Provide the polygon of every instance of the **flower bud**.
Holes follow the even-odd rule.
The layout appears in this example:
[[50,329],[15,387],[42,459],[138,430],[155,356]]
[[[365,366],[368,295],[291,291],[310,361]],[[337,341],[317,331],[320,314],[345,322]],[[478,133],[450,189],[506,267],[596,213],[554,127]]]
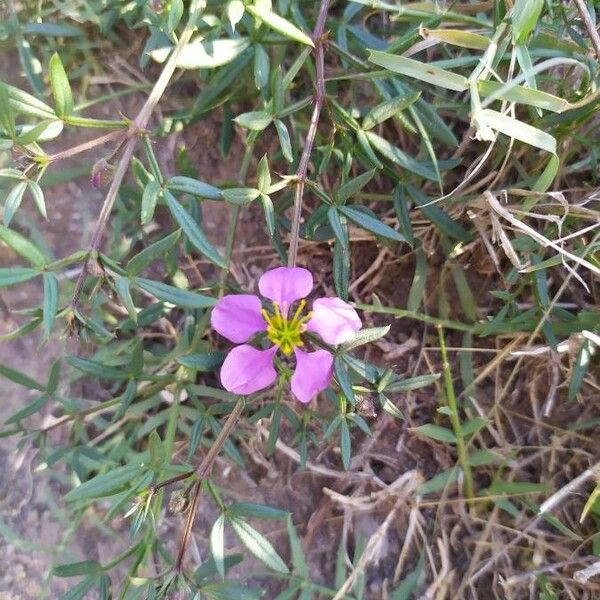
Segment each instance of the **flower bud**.
[[107,185],[111,182],[113,175],[114,167],[103,158],[102,158],[93,165],[90,181],[93,186],[98,189]]

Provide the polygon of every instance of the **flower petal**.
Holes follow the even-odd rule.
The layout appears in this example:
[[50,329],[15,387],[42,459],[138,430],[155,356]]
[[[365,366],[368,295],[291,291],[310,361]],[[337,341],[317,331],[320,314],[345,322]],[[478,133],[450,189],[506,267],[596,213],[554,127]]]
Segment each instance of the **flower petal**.
[[256,295],[226,295],[219,300],[213,309],[211,316],[211,323],[213,328],[224,337],[235,343],[241,343],[245,342],[258,332],[266,330],[267,325],[261,313],[261,301]]
[[353,338],[362,325],[357,313],[351,305],[337,297],[317,299],[313,304],[311,320],[307,323],[307,330],[318,334],[326,343],[336,345],[348,341]]
[[313,285],[313,278],[311,272],[306,269],[297,267],[280,267],[265,272],[260,279],[258,284],[260,292],[263,296],[277,303],[284,315],[287,315],[287,311],[293,302],[305,297],[311,292]]
[[291,379],[291,389],[295,397],[301,402],[305,404],[309,402],[320,392],[327,388],[331,381],[333,374],[333,358],[331,354],[325,350],[321,349],[310,353],[295,349],[295,353],[297,364],[293,375]]
[[257,349],[249,345],[244,344],[231,350],[226,357],[221,369],[220,375],[221,383],[226,390],[235,394],[248,395],[268,387],[273,384],[277,376],[273,363],[273,358],[277,350],[276,345],[263,351]]

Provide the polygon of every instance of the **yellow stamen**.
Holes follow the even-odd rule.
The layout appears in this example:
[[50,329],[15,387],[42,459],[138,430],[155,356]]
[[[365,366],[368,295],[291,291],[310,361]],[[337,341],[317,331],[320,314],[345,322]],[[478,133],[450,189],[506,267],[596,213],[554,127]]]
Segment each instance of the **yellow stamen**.
[[267,324],[267,336],[275,345],[279,346],[282,352],[286,355],[291,355],[294,349],[304,345],[300,335],[306,331],[306,324],[310,318],[310,312],[307,316],[301,317],[301,313],[306,305],[306,301],[304,299],[300,301],[299,306],[290,320],[287,315],[287,305],[283,304],[283,312],[277,302],[273,302],[273,313],[271,314],[262,308],[261,312]]

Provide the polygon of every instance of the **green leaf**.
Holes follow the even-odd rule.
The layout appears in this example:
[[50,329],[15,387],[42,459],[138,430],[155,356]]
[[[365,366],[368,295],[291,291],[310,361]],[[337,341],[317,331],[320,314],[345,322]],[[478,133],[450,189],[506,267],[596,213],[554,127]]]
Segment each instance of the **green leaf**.
[[73,489],[64,496],[64,500],[68,502],[72,502],[88,500],[109,496],[128,487],[134,477],[139,475],[141,469],[139,465],[127,465],[114,468],[108,472],[96,476]]
[[12,108],[9,102],[9,93],[7,85],[0,81],[0,126],[9,138],[13,139],[16,137],[15,116]]
[[62,121],[56,120],[46,120],[34,125],[23,125],[19,127],[18,136],[16,142],[21,145],[29,145],[37,141],[48,141],[54,139],[60,135],[64,127]]
[[273,116],[265,111],[252,111],[241,114],[233,120],[237,123],[237,124],[246,129],[253,131],[263,131],[273,120]]
[[102,565],[96,561],[92,560],[84,560],[84,561],[56,566],[52,570],[52,574],[57,577],[65,578],[100,573],[103,571]]
[[512,481],[508,482],[502,481],[495,481],[488,489],[489,495],[504,494],[512,495],[515,494],[540,493],[546,493],[552,490],[550,485],[546,483]]
[[260,600],[263,596],[263,591],[261,590],[250,588],[243,584],[233,581],[222,581],[224,582],[204,584],[201,588],[202,596],[211,600]]
[[44,392],[46,387],[24,374],[8,367],[0,364],[0,374],[10,380],[17,384],[30,389],[33,389]]
[[369,61],[388,70],[438,86],[455,91],[465,91],[469,88],[467,79],[463,76],[437,67],[429,63],[425,63],[409,58],[384,52],[373,50],[369,50]]
[[224,200],[232,204],[242,206],[249,204],[260,196],[260,190],[253,188],[230,188],[223,190],[222,193]]
[[46,405],[50,397],[46,395],[39,396],[39,398],[23,407],[23,408],[16,412],[11,415],[6,419],[5,424],[19,423],[19,422],[27,417],[40,411],[42,407]]
[[406,241],[404,237],[400,233],[373,217],[352,206],[339,206],[338,210],[351,220],[361,227],[373,233],[378,236],[401,242]]
[[452,444],[455,444],[457,440],[456,437],[452,431],[446,428],[432,424],[426,424],[421,426],[412,428],[410,430],[420,435],[439,441]]
[[340,423],[340,443],[342,463],[345,470],[348,470],[350,467],[351,453],[351,441],[349,428],[346,419],[342,419]]
[[489,421],[481,417],[477,417],[466,421],[461,424],[461,428],[463,436],[467,437],[475,433],[487,425],[488,425]]
[[463,30],[442,28],[438,29],[431,29],[423,28],[419,33],[426,39],[432,39],[441,41],[458,47],[485,51],[488,47],[490,43],[489,39],[483,35]]
[[35,93],[39,96],[43,96],[45,92],[44,85],[41,75],[42,70],[41,63],[33,53],[29,41],[22,36],[18,36],[16,40],[20,61],[28,81]]
[[[231,62],[239,56],[249,47],[250,43],[247,38],[240,37],[233,39],[219,39],[210,41],[206,41],[201,38],[194,40],[185,46],[179,54],[177,59],[176,66],[183,69],[214,69]],[[154,49],[150,53],[151,58],[159,63],[165,62],[172,51],[171,45]]]
[[259,90],[267,88],[269,84],[270,64],[269,55],[261,44],[254,44],[254,79],[256,88]]
[[196,222],[191,216],[179,203],[169,191],[165,189],[165,199],[170,210],[174,218],[182,229],[193,246],[213,263],[222,268],[227,267],[224,260],[209,241]]
[[148,181],[148,182],[144,188],[141,205],[141,224],[146,225],[152,221],[157,203],[162,190],[160,184],[155,180],[153,179]]
[[377,170],[373,169],[352,179],[341,186],[338,190],[335,197],[337,203],[343,204],[346,200],[360,192],[370,181]]
[[515,0],[511,18],[514,43],[519,44],[523,43],[527,37],[535,27],[543,9],[544,0]]
[[438,374],[431,374],[427,375],[417,376],[412,378],[395,381],[386,386],[385,391],[390,393],[395,392],[411,391],[417,389],[430,385],[437,380],[441,376]]
[[347,222],[345,216],[340,214],[337,207],[333,206],[329,206],[327,213],[327,217],[334,234],[338,241],[345,249],[349,249],[349,242]]
[[276,572],[287,574],[289,570],[285,563],[279,556],[268,540],[244,521],[233,518],[230,521],[231,525],[239,539],[254,556]]
[[166,31],[171,38],[172,36],[180,22],[183,15],[184,9],[183,0],[171,0],[167,18]]
[[248,5],[245,9],[255,17],[261,20],[272,29],[292,40],[314,47],[314,44],[310,36],[305,33],[287,20],[268,9],[263,5]]
[[335,357],[334,368],[336,379],[346,399],[353,405],[355,404],[355,398],[350,379],[344,363],[341,357]]
[[360,346],[373,342],[387,335],[390,329],[390,326],[386,326],[382,327],[367,328],[359,330],[351,340],[342,344],[340,348],[340,353],[345,353]]
[[454,239],[465,242],[470,241],[471,237],[470,233],[454,220],[436,204],[431,204],[429,198],[419,190],[411,185],[405,186],[408,192],[422,212],[427,218],[446,234]]
[[485,448],[480,450],[470,453],[467,458],[469,465],[474,466],[483,466],[502,463],[507,459],[501,454]]
[[[218,571],[214,559],[211,557],[199,566],[194,573],[194,581],[200,585],[202,581],[213,575],[218,574]],[[240,554],[232,554],[224,557],[224,563],[225,571],[243,562],[244,556]]]
[[438,474],[420,486],[415,492],[415,496],[422,496],[437,492],[456,482],[460,474],[460,469],[457,467],[451,467],[450,469]]
[[132,279],[132,283],[161,300],[165,301],[184,308],[200,309],[214,306],[217,302],[215,298],[201,295],[190,291],[177,288],[164,283],[143,278],[136,278]]
[[226,7],[225,11],[228,20],[232,28],[235,29],[235,27],[241,20],[244,14],[245,10],[244,3],[240,0],[229,0]]
[[378,393],[378,399],[381,405],[383,410],[394,417],[400,419],[404,419],[404,415],[403,415],[402,411],[395,406],[383,393]]
[[60,359],[56,359],[53,363],[50,370],[46,387],[46,392],[48,395],[52,395],[56,392],[60,379],[60,371],[61,363]]
[[268,232],[271,238],[274,238],[275,234],[275,212],[273,203],[269,195],[264,194],[260,194],[260,199],[263,209]]
[[56,119],[56,115],[52,108],[34,96],[10,85],[6,85],[10,101],[11,106],[17,114],[36,117],[42,119]]
[[61,596],[60,600],[83,600],[86,596],[89,591],[97,584],[98,580],[98,575],[92,575],[87,577],[82,581],[67,592]]
[[210,547],[217,571],[221,576],[223,578],[225,574],[224,561],[224,525],[225,519],[224,515],[220,515],[216,520],[210,532]]
[[44,295],[43,300],[43,318],[42,322],[44,331],[47,337],[49,336],[58,310],[59,298],[59,286],[57,277],[53,273],[45,272],[43,274],[43,291]]
[[337,296],[346,301],[348,300],[348,294],[350,267],[350,255],[349,248],[344,246],[345,245],[338,240],[337,239],[334,245],[333,268],[334,284]]
[[9,225],[14,215],[18,209],[22,201],[24,193],[27,187],[27,181],[21,181],[13,187],[6,198],[4,207],[3,220],[5,226]]
[[585,339],[582,344],[576,356],[570,379],[568,393],[568,401],[570,402],[575,399],[580,390],[589,367],[593,352],[592,343],[589,339]]
[[23,33],[30,35],[39,35],[55,37],[76,37],[85,36],[84,32],[80,29],[71,25],[39,22],[30,22],[23,25]]
[[73,112],[74,103],[71,88],[62,62],[58,54],[54,53],[49,62],[49,69],[50,83],[55,105],[57,115],[61,118],[68,116]]
[[46,263],[46,258],[42,252],[29,240],[17,232],[1,225],[0,226],[0,240],[3,242],[18,254],[36,266],[42,266]]
[[6,334],[0,336],[0,341],[11,341],[19,338],[30,333],[34,330],[39,326],[41,322],[41,318],[36,318],[13,330]]
[[128,408],[135,397],[137,392],[137,384],[134,379],[130,379],[127,383],[126,388],[120,399],[119,407],[115,414],[113,418],[113,422],[115,422],[122,418],[125,414]]
[[181,176],[177,176],[169,179],[166,183],[166,187],[171,190],[176,192],[185,193],[199,197],[214,200],[221,200],[221,190],[218,188],[202,181],[188,177]]
[[285,124],[279,119],[275,119],[274,124],[277,131],[278,136],[282,153],[286,161],[290,163],[293,162],[293,154],[290,137],[288,130]]
[[288,535],[290,542],[291,558],[294,569],[294,573],[303,578],[308,578],[308,567],[302,546],[295,527],[294,527],[291,515],[288,515],[287,526]]
[[423,574],[425,565],[425,553],[422,553],[416,568],[400,581],[399,585],[392,591],[389,597],[389,600],[411,600],[415,591],[417,590]]
[[[568,101],[556,96],[543,91],[509,83],[504,84],[499,82],[486,80],[479,80],[477,84],[479,92],[482,96],[487,97],[492,95],[498,99],[519,103],[558,113],[561,113],[574,107]],[[532,74],[531,78],[535,79]]]
[[369,111],[364,118],[362,126],[364,130],[368,130],[390,118],[398,114],[410,106],[420,98],[420,92],[414,93],[406,93],[378,105]]
[[118,380],[126,379],[128,376],[126,372],[116,367],[105,365],[97,361],[73,356],[69,356],[67,360],[74,368],[88,375],[103,379]]
[[432,181],[438,181],[438,176],[435,170],[431,164],[418,161],[401,150],[383,138],[370,131],[365,131],[364,135],[369,144],[378,152],[393,163],[409,171]]
[[28,187],[38,211],[42,216],[43,218],[47,219],[47,212],[44,198],[44,194],[39,184],[36,181],[30,180],[28,182]]
[[137,313],[131,294],[129,277],[117,277],[115,280],[115,288],[119,297],[127,311],[129,316],[133,322],[137,324]]
[[267,194],[271,186],[271,177],[269,169],[269,165],[266,153],[260,160],[257,167],[257,187],[261,193]]
[[424,296],[427,273],[427,258],[421,244],[416,248],[415,255],[416,259],[415,272],[409,293],[407,303],[407,310],[414,312],[418,312],[421,306]]
[[195,370],[202,372],[214,372],[222,365],[226,353],[218,351],[190,354],[178,357],[177,361],[178,363]]
[[490,109],[484,109],[473,112],[472,122],[476,129],[479,139],[488,141],[494,139],[493,131],[490,135],[491,130],[495,130],[508,136],[548,152],[555,155],[557,151],[557,139],[547,132],[504,114]]
[[134,276],[140,273],[144,268],[155,260],[162,258],[172,249],[179,240],[181,236],[181,230],[179,229],[152,244],[143,250],[129,261],[126,266],[126,270],[130,275]]
[[290,514],[289,512],[264,505],[246,502],[231,504],[227,509],[227,515],[233,517],[268,519],[282,519],[287,518]]

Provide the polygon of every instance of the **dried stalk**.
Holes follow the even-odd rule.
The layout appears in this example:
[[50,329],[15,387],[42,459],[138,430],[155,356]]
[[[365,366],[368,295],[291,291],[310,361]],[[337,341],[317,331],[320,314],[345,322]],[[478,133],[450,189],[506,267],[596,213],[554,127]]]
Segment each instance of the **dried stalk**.
[[296,172],[297,184],[295,194],[291,227],[291,233],[288,257],[288,266],[292,267],[296,265],[297,257],[304,185],[307,174],[308,166],[317,130],[320,114],[325,97],[324,58],[324,31],[329,5],[329,0],[322,0],[318,17],[312,37],[315,47],[316,76],[314,102],[314,107],[302,155]]
[[578,10],[593,44],[598,59],[600,62],[600,36],[591,18],[584,0],[573,0]]
[[94,253],[98,251],[121,184],[127,171],[134,152],[138,137],[146,128],[152,113],[158,104],[168,85],[177,67],[177,61],[184,48],[189,42],[196,27],[197,18],[205,6],[205,2],[198,0],[191,5],[188,21],[178,41],[163,68],[161,73],[139,113],[133,121],[125,134],[126,141],[113,178],[94,228],[91,240],[88,246],[86,258],[76,283],[71,303],[72,307],[77,307],[87,276],[89,263]]
[[183,562],[193,526],[194,521],[200,501],[202,481],[209,475],[215,460],[232,431],[237,424],[245,405],[244,397],[241,397],[237,402],[231,413],[230,413],[219,434],[195,472],[198,480],[193,484],[191,504],[186,521],[175,567],[176,572],[181,572]]

